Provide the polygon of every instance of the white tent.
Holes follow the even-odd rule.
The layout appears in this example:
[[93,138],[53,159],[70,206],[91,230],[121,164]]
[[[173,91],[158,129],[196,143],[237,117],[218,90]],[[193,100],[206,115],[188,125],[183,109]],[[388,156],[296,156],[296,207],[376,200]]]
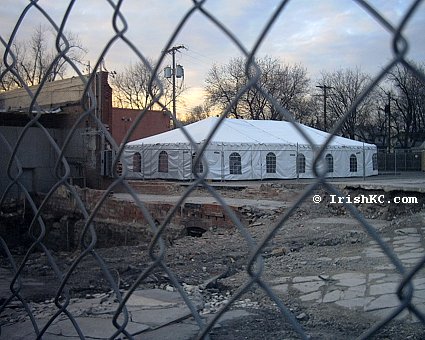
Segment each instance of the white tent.
[[[194,170],[198,172],[206,172],[206,178],[214,180],[245,180],[275,178],[285,179],[296,178],[313,178],[314,151],[310,145],[291,123],[282,121],[250,120],[224,119],[206,147],[202,160]],[[156,178],[185,180],[194,178],[193,171],[196,150],[179,128],[156,135],[127,143],[124,150],[122,161],[128,167],[127,178],[136,179],[147,179]],[[324,153],[321,165],[326,167],[328,177],[346,177],[377,175],[377,149],[374,145],[335,136]],[[218,118],[211,117],[184,127],[197,145],[201,147],[218,122]],[[297,125],[306,133],[315,145],[319,146],[324,143],[329,134],[319,130],[299,124]]]

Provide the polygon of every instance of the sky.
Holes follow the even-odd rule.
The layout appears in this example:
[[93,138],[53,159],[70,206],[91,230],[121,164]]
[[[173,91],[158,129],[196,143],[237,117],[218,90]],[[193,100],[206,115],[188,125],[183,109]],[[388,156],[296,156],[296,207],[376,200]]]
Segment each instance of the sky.
[[[341,68],[358,68],[374,76],[392,59],[392,35],[375,20],[356,0],[292,0],[287,3],[258,49],[257,57],[269,56],[279,58],[283,63],[300,64],[305,67],[312,82],[319,77],[322,71],[331,72]],[[178,114],[189,112],[196,105],[202,104],[204,99],[204,81],[213,64],[221,65],[228,63],[230,59],[243,54],[227,35],[201,12],[194,11],[172,42],[171,46],[184,45],[186,49],[179,50],[176,54],[176,62],[184,67],[185,72],[184,83],[186,90],[177,107]],[[123,0],[121,10],[129,27],[125,35],[144,56],[155,60],[159,58],[182,19],[193,6],[193,0]],[[281,2],[276,0],[206,0],[203,7],[237,37],[246,50],[250,51],[255,45],[261,32]],[[87,60],[94,65],[105,46],[114,34],[112,23],[113,9],[106,0],[76,0],[66,25],[66,30],[78,35],[82,45],[88,49]],[[403,32],[409,43],[408,58],[418,62],[425,62],[425,2],[421,3]],[[1,0],[0,15],[0,34],[3,39],[8,39],[22,11],[29,2],[22,0]],[[104,60],[107,70],[119,72],[139,59],[136,55],[123,41],[117,41],[109,50]],[[369,0],[370,5],[377,9],[392,25],[398,25],[413,1],[403,0]],[[47,20],[34,6],[26,15],[17,33],[17,40],[27,40],[35,26],[48,24]],[[39,0],[38,4],[60,25],[69,1]],[[169,54],[164,61],[164,67],[172,63]]]

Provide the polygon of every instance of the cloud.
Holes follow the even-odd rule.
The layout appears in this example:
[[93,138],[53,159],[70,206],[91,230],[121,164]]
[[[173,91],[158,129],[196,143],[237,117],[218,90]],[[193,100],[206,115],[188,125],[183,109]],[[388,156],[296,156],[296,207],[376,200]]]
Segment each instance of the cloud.
[[[308,2],[312,5],[307,7],[305,1],[289,3],[287,10],[283,12],[264,45],[263,52],[268,53],[275,53],[285,60],[291,62],[300,62],[305,65],[313,76],[322,70],[331,70],[342,67],[353,67],[358,66],[367,71],[373,73],[377,72],[385,64],[389,61],[392,55],[391,44],[392,35],[361,7],[356,2],[336,1],[319,2],[315,1]],[[399,7],[397,11],[388,12],[386,8],[382,8],[381,4],[386,5],[386,1],[374,1],[377,8],[383,11],[383,15],[391,17],[393,21],[400,21],[400,13],[404,13],[405,7]],[[420,27],[415,22],[413,27]],[[420,44],[414,43],[416,47]]]
[[[332,70],[343,67],[360,67],[367,72],[375,73],[393,57],[392,45],[392,35],[375,20],[372,15],[356,2],[336,0],[300,0],[289,2],[282,12],[261,44],[257,56],[271,55],[289,63],[300,63],[305,66],[313,78],[323,70]],[[208,71],[214,63],[223,64],[242,53],[221,28],[198,11],[194,11],[172,42],[170,46],[184,44],[188,49],[176,54],[177,62],[184,66],[186,74],[185,81],[194,97],[199,98],[204,80]],[[192,8],[193,2],[188,0],[154,1],[127,0],[123,2],[121,10],[128,25],[125,35],[138,51],[147,57],[158,59],[183,18]],[[263,29],[280,2],[276,0],[257,1],[253,0],[207,0],[204,5],[205,9],[233,33],[248,51],[253,47]],[[65,28],[78,34],[82,43],[89,51],[87,58],[93,65],[109,40],[115,35],[112,24],[113,9],[105,0],[76,1]],[[418,61],[424,61],[425,41],[423,30],[425,23],[425,4],[422,4],[406,27],[405,35],[410,45],[408,57]],[[108,51],[105,58],[107,69],[119,71],[139,58],[124,41],[117,41]],[[7,39],[20,14],[28,2],[23,0],[2,0],[0,15],[2,22],[0,34]],[[371,4],[394,25],[399,24],[410,3],[406,1],[369,0]],[[39,1],[39,3],[59,25],[69,2],[55,1]],[[19,37],[29,37],[36,21],[48,22],[33,8],[20,29]],[[171,64],[171,57],[167,54],[162,65]]]

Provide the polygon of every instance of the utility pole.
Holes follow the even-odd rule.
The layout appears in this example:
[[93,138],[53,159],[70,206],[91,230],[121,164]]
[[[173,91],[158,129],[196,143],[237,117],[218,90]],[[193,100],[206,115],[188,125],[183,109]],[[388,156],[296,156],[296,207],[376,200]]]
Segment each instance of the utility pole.
[[325,85],[318,85],[315,87],[322,89],[323,91],[323,95],[324,99],[323,102],[324,120],[324,131],[327,131],[327,97],[328,93],[327,90],[332,89],[333,89],[333,87]]
[[169,79],[172,75],[172,94],[173,114],[174,118],[177,119],[176,110],[176,77],[179,78],[183,77],[183,68],[181,65],[177,65],[176,69],[175,52],[181,49],[185,49],[187,48],[183,45],[178,45],[180,46],[175,46],[167,50],[166,53],[168,53],[172,55],[172,68],[171,73],[169,67],[165,69],[165,77]]
[[388,120],[387,127],[388,131],[387,140],[387,151],[390,152],[391,146],[391,128],[390,124],[391,114],[391,93],[388,93],[388,104],[385,105],[385,113],[387,114]]

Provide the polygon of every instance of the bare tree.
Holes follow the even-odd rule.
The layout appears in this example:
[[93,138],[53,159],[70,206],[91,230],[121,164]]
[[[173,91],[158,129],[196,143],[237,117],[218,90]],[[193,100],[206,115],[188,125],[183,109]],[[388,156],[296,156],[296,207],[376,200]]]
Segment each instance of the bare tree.
[[[403,65],[398,65],[389,73],[388,78],[393,88],[387,94],[389,101],[389,110],[393,127],[395,131],[395,135],[401,147],[406,148],[413,146],[417,142],[421,142],[425,140],[425,85],[423,81],[415,76],[410,70]],[[425,74],[425,67],[423,64],[416,67],[418,70]]]
[[17,82],[16,78],[12,73],[7,71],[7,67],[4,65],[3,60],[0,60],[0,75],[2,75],[0,78],[0,83],[1,89],[0,87],[0,92],[5,91],[7,91],[17,87],[20,85],[20,82]]
[[[368,96],[355,107],[353,105],[363,91],[369,86],[370,80],[370,76],[362,72],[359,68],[353,69],[341,69],[334,72],[323,72],[318,86],[328,86],[328,91],[326,101],[328,126],[332,126],[338,122],[345,114],[348,110],[352,108],[352,112],[341,128],[341,134],[345,137],[353,139],[359,139],[366,140],[364,125],[376,111],[375,101],[374,97],[377,93],[373,90]],[[319,101],[324,101],[324,96],[321,96]]]
[[384,147],[388,146],[389,141],[388,137],[389,133],[388,132],[392,127],[388,125],[391,124],[391,120],[389,116],[390,112],[388,110],[388,98],[387,94],[389,90],[385,87],[381,87],[375,91],[374,100],[374,110],[369,116],[360,126],[362,130],[365,137],[364,140],[375,144],[379,147]]
[[[307,108],[307,96],[310,82],[307,76],[307,70],[299,64],[291,65],[287,65],[276,64],[271,71],[271,80],[265,84],[265,87],[270,94],[274,96],[280,105],[292,113],[298,120],[302,120]],[[268,109],[270,113],[270,119],[274,120],[279,119],[279,113],[273,105],[269,102],[267,102]]]
[[245,83],[246,79],[243,62],[241,59],[237,58],[232,60],[226,65],[213,65],[209,72],[205,81],[207,85],[206,85],[205,89],[207,93],[207,98],[208,104],[224,111],[229,107],[230,109],[229,113],[236,118],[240,118],[243,112],[239,112],[239,102],[237,102],[232,105],[232,101],[236,98],[238,91],[242,88]]
[[[159,96],[161,93],[160,81],[162,85],[162,95],[159,100],[163,106],[170,106],[172,99],[172,83],[160,73],[156,77],[152,77],[152,73],[154,61],[148,59],[149,65],[147,65],[141,61],[138,62],[127,67],[121,72],[115,74],[111,81],[111,85],[114,90],[114,105],[118,107],[123,107],[135,109],[146,109],[151,103],[153,98]],[[179,97],[185,89],[182,82],[182,85],[176,88],[176,97]]]
[[151,79],[151,72],[149,68],[141,62],[139,62],[134,65],[131,65],[125,68],[123,72],[116,73],[115,75],[111,80],[111,85],[114,89],[114,101],[116,106],[121,107],[126,107],[134,109],[142,109],[148,106],[152,98],[151,92],[155,97],[160,91],[159,87],[152,83],[152,87],[148,87]]
[[194,107],[193,107],[191,111],[187,113],[183,121],[184,124],[189,124],[208,118],[210,115],[210,108],[206,105],[198,105]]
[[[307,92],[309,82],[306,71],[301,65],[285,65],[281,63],[279,59],[273,58],[267,56],[263,58],[254,60],[260,72],[259,78],[255,85],[249,87],[242,93],[240,92],[248,82],[251,77],[255,76],[256,68],[250,67],[249,72],[250,77],[246,73],[246,67],[244,58],[233,58],[228,64],[220,66],[214,65],[210,70],[207,76],[205,89],[207,93],[207,101],[210,105],[223,111],[229,108],[230,116],[237,118],[262,119],[275,120],[281,119],[280,114],[276,107],[263,93],[264,92],[273,97],[279,105],[292,112],[295,113],[299,110],[304,97]],[[241,97],[236,101],[238,95]]]
[[[11,72],[5,73],[1,80],[1,89],[6,91],[17,87],[21,87],[25,84],[30,85],[38,85],[45,77],[48,82],[56,80],[59,78],[63,79],[66,74],[69,65],[66,59],[62,57],[56,58],[59,53],[55,47],[56,33],[40,25],[35,30],[33,34],[28,41],[16,41],[12,43],[11,50],[16,61],[14,65],[14,71],[20,76],[18,77]],[[82,64],[83,58],[87,51],[82,46],[77,36],[71,33],[65,33],[69,46],[66,55],[74,64]],[[61,50],[65,48],[65,42],[61,38],[59,48]],[[1,60],[0,65],[0,70],[6,70],[6,66]],[[9,58],[10,63],[13,59]]]
[[323,125],[322,116],[317,113],[321,111],[321,106],[319,105],[319,101],[318,96],[314,95],[306,95],[301,99],[299,100],[297,109],[295,112],[294,117],[296,121],[302,124],[319,129],[323,129]]

